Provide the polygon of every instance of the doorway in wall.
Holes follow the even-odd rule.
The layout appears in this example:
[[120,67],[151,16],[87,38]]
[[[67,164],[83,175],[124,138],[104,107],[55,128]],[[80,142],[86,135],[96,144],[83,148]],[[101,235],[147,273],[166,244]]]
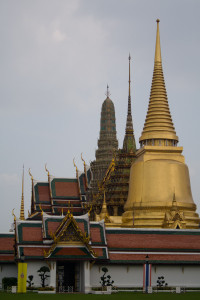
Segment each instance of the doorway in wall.
[[80,264],[77,262],[65,262],[61,261],[63,262],[57,262],[57,292],[63,293],[70,292],[68,293],[79,292],[80,290]]

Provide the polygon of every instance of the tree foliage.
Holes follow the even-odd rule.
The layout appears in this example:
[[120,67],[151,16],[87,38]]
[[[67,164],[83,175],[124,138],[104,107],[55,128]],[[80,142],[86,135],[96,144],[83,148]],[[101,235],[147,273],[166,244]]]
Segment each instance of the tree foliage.
[[111,276],[110,275],[106,275],[106,274],[108,271],[109,270],[105,267],[103,267],[102,270],[104,273],[100,278],[101,279],[100,283],[102,286],[103,287],[108,286],[112,286],[114,282],[115,281],[111,280]]
[[28,287],[31,287],[35,284],[31,281],[33,281],[33,277],[35,277],[33,275],[29,275],[28,277],[27,284],[28,282]]
[[43,287],[47,286],[45,284],[46,279],[51,276],[45,273],[51,272],[50,271],[50,269],[46,266],[44,266],[40,268],[37,272],[38,272],[41,279],[41,283],[42,287]]

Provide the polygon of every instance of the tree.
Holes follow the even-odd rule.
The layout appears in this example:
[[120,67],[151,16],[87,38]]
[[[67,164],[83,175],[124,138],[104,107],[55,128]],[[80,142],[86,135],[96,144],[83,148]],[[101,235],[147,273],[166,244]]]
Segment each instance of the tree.
[[35,277],[33,275],[29,275],[28,278],[30,280],[27,280],[28,286],[29,287],[30,287],[35,284],[31,281],[33,281],[33,277]]
[[164,277],[165,276],[162,276],[158,277],[157,283],[157,287],[162,287],[167,286],[169,285],[165,282]]
[[109,270],[105,267],[103,267],[102,270],[104,273],[101,277],[100,280],[101,278],[100,284],[101,282],[102,287],[108,286],[112,286],[114,282],[113,279],[111,282],[111,276],[109,275],[106,276],[106,274],[108,271]]
[[50,272],[50,269],[48,267],[44,266],[40,268],[37,272],[39,272],[39,276],[41,277],[41,281],[42,287],[45,287],[45,282],[48,277],[51,277],[47,274],[45,273]]

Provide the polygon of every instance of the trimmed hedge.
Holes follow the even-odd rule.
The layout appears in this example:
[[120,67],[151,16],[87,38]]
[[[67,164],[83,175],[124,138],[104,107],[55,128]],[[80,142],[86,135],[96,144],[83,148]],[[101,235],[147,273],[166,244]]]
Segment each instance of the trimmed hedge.
[[4,277],[2,280],[2,285],[4,290],[5,290],[9,287],[13,286],[17,286],[17,278],[13,277]]

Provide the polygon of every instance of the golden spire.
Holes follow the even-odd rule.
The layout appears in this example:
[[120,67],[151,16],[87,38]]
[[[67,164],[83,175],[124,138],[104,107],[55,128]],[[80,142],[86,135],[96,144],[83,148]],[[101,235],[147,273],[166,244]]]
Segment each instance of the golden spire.
[[101,211],[101,215],[106,215],[104,216],[108,215],[107,204],[106,203],[105,190],[104,191],[104,197]]
[[155,57],[155,62],[159,62],[160,63],[162,62],[161,55],[160,39],[159,26],[159,24],[160,20],[158,19],[156,20],[157,24],[157,28],[156,41]]
[[159,21],[157,18],[157,30],[155,52],[154,69],[151,90],[149,104],[145,122],[142,134],[140,138],[140,142],[141,146],[146,145],[173,146],[176,146],[178,141],[175,130],[172,120],[169,108],[163,72],[162,68],[161,49],[160,44]]
[[20,216],[20,220],[25,220],[24,211],[24,166],[23,164],[23,168],[22,181],[22,192],[21,201]]

